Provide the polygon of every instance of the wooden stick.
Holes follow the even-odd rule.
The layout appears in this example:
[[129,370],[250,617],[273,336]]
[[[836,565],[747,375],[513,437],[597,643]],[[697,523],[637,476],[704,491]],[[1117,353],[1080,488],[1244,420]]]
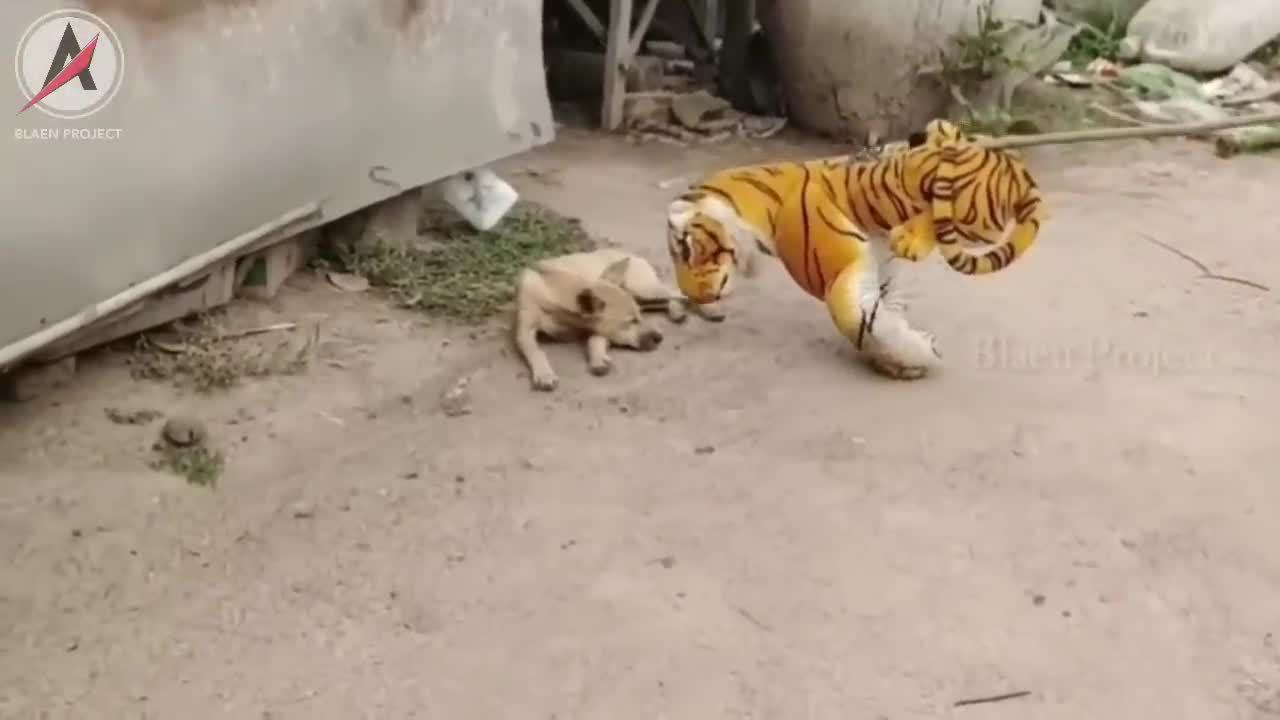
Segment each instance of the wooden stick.
[[648,0],[632,33],[628,51],[628,60],[630,60],[639,53],[643,41],[654,18],[657,8],[659,4],[659,0]]
[[961,700],[952,703],[954,707],[960,707],[983,704],[996,703],[1026,697],[1031,695],[1031,691],[1019,691],[1004,694]]
[[[1280,112],[1270,112],[1217,120],[1170,124],[1151,124],[1134,127],[1091,129],[977,139],[976,144],[992,148],[1017,148],[1047,145],[1113,141],[1129,139],[1180,136],[1198,136],[1219,130],[1258,125],[1280,123]],[[849,154],[824,158],[831,162],[844,162],[850,159]]]
[[606,44],[606,31],[604,26],[589,6],[582,0],[566,0],[571,7],[579,16],[592,32],[602,45]]
[[625,94],[625,70],[632,60],[629,55],[630,45],[630,22],[632,14],[632,0],[611,0],[609,22],[605,56],[605,71],[601,119],[603,127],[606,131],[615,131],[622,125]]
[[1058,144],[1066,144],[1088,142],[1101,142],[1128,139],[1203,135],[1218,130],[1280,122],[1280,112],[1269,112],[1218,120],[1122,128],[1109,128],[1011,136],[979,140],[979,144],[993,148],[1014,148]]

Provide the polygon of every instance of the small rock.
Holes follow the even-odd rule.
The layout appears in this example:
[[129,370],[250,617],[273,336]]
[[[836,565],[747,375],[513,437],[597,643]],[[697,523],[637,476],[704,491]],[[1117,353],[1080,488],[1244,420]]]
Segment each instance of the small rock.
[[169,419],[162,428],[162,437],[167,441],[175,446],[184,447],[195,445],[203,442],[207,436],[207,428],[201,420],[195,418],[183,416],[179,416]]
[[711,454],[715,452],[715,447],[710,445],[706,445],[695,448],[695,454],[700,455],[706,455]]
[[369,280],[362,276],[358,275],[333,271],[329,271],[326,276],[331,285],[344,292],[357,293],[367,291],[370,286]]
[[155,410],[143,409],[128,411],[113,407],[106,407],[104,412],[108,419],[114,423],[126,425],[142,425],[147,424],[161,417],[163,414]]
[[623,102],[623,113],[624,121],[627,127],[645,127],[666,124],[669,120],[671,111],[672,97],[669,93],[648,93],[628,93]]
[[290,506],[290,512],[294,518],[305,519],[313,517],[315,513],[315,507],[313,503],[303,500],[294,502]]
[[469,391],[470,376],[464,376],[455,382],[447,392],[442,396],[441,403],[442,410],[447,417],[460,417],[471,413],[471,401]]
[[1035,594],[1032,599],[1033,604],[1036,606],[1043,606],[1046,601],[1046,597],[1041,594]]
[[705,120],[731,109],[731,102],[715,96],[705,90],[700,90],[695,92],[679,95],[672,99],[671,106],[671,112],[682,125],[692,130],[698,130]]

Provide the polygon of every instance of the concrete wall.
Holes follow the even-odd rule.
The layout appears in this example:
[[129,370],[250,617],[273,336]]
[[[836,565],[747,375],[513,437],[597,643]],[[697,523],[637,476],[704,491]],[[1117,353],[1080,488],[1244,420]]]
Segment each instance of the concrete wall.
[[[864,141],[871,134],[883,139],[899,139],[944,111],[949,98],[943,87],[918,76],[919,69],[937,63],[937,53],[955,33],[976,28],[977,11],[984,0],[759,0],[761,20],[779,58],[792,119],[809,129]],[[1035,21],[1041,8],[1041,0],[995,0],[994,12],[997,17]]]
[[[26,101],[12,74],[0,83],[0,102],[14,126],[0,141],[0,166],[11,179],[0,196],[0,350],[308,201],[322,201],[324,222],[398,193],[368,178],[372,165],[387,167],[378,175],[406,189],[549,142],[554,134],[543,74],[540,1],[530,0],[220,0],[207,6],[196,0],[95,0],[65,4],[57,0],[4,0],[0,5],[0,49],[13,54],[26,27],[46,12],[77,6],[103,16],[120,37],[126,60],[121,91],[101,112],[81,120],[57,120],[33,110],[15,114]],[[115,140],[18,140],[14,133],[40,129],[101,128],[121,130]]]

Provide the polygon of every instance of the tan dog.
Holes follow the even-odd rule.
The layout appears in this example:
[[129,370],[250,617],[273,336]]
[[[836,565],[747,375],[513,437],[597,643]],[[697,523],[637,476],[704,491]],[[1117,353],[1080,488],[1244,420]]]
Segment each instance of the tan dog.
[[[555,341],[585,337],[588,363],[591,372],[599,377],[607,374],[612,366],[608,353],[610,346],[645,351],[656,350],[664,337],[642,314],[644,310],[664,309],[670,320],[679,323],[686,319],[687,303],[679,293],[662,282],[651,265],[644,259],[614,248],[602,248],[594,251],[571,254],[543,260],[521,271],[516,280],[515,343],[530,369],[533,389],[544,391],[555,390],[558,379],[539,343],[540,335]],[[703,316],[713,320],[722,318],[704,311]]]

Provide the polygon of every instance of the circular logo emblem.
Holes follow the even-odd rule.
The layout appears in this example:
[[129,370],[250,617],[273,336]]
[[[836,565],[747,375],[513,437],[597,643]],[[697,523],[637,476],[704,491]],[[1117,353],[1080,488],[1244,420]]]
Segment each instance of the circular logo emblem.
[[35,108],[50,116],[61,119],[77,119],[86,117],[105,107],[119,89],[123,77],[124,61],[123,49],[116,33],[106,22],[94,14],[78,9],[53,11],[39,18],[27,28],[17,47],[15,65],[18,84],[27,100],[19,113]]

